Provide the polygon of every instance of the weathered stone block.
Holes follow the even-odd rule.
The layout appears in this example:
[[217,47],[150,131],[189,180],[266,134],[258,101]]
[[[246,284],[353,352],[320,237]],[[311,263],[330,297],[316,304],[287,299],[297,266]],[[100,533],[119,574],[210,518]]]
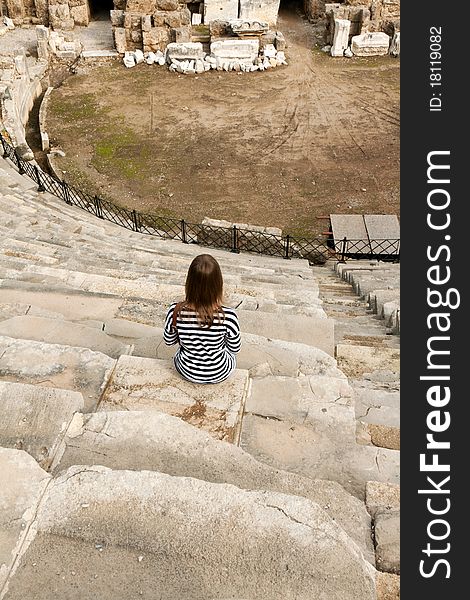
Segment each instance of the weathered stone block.
[[182,25],[191,25],[191,14],[190,10],[186,7],[180,10]]
[[75,25],[82,26],[88,26],[90,19],[90,14],[88,5],[82,5],[70,8],[70,14],[74,21]]
[[49,14],[50,22],[53,28],[58,29],[62,28],[62,23],[70,18],[70,10],[68,4],[56,4],[54,5],[49,5]]
[[118,27],[113,30],[114,36],[114,41],[117,52],[122,53],[126,52],[127,48],[126,31],[124,28]]
[[393,56],[399,56],[400,54],[400,33],[399,31],[394,34],[390,47],[390,54]]
[[183,43],[190,42],[191,40],[191,29],[188,25],[183,27],[175,28],[172,33],[173,33],[175,40],[176,43]]
[[47,60],[49,56],[49,47],[48,40],[46,39],[39,39],[37,42],[37,49],[38,59],[41,60]]
[[110,12],[110,16],[111,24],[113,27],[123,27],[124,25],[124,10],[111,10]]
[[146,15],[142,17],[141,27],[143,32],[146,31],[150,31],[152,27],[152,19],[150,15]]
[[36,35],[38,40],[47,40],[49,36],[49,32],[48,28],[42,25],[37,25],[36,28]]
[[260,50],[261,49],[262,49],[268,45],[269,44],[274,44],[276,39],[276,32],[274,31],[269,31],[265,34],[259,37]]
[[204,52],[202,43],[198,42],[190,42],[186,43],[170,43],[167,47],[167,56],[169,60],[173,59],[180,60],[195,60],[204,57]]
[[219,20],[216,19],[209,22],[209,30],[211,39],[222,37],[228,37],[233,36],[233,33],[229,21]]
[[212,56],[222,58],[229,58],[249,59],[253,60],[258,56],[259,50],[259,39],[252,39],[244,40],[233,38],[234,39],[219,40],[211,43],[210,48]]
[[155,11],[152,16],[153,20],[153,26],[156,27],[161,27],[165,25],[165,19],[167,15],[168,14],[162,11]]
[[142,15],[140,14],[133,13],[129,12],[125,12],[124,15],[124,27],[127,29],[135,30],[136,29],[141,29],[141,23]]
[[207,24],[214,20],[234,20],[239,18],[238,10],[238,0],[206,0],[204,3],[204,23]]
[[389,53],[390,37],[386,34],[382,32],[373,32],[352,37],[351,44],[351,49],[354,55],[359,56],[384,55]]
[[34,1],[36,15],[39,20],[41,24],[47,26],[49,23],[48,0],[36,0]]
[[168,11],[174,11],[178,10],[179,5],[178,0],[156,0],[156,6],[157,10]]
[[177,28],[182,26],[183,24],[182,20],[181,15],[178,11],[172,11],[174,12],[167,13],[164,20],[165,25],[166,25],[171,28]]
[[280,0],[265,0],[261,2],[258,0],[240,0],[240,7],[239,16],[241,19],[266,21],[271,26],[275,27],[277,23],[277,18],[279,10]]
[[142,31],[137,30],[133,30],[132,32],[131,30],[131,40],[135,43],[137,44],[142,42],[143,37],[142,36]]
[[349,44],[349,37],[350,21],[346,19],[335,19],[335,28],[332,47],[331,50],[331,56],[335,57],[344,56],[344,52]]
[[274,44],[277,50],[281,51],[285,50],[286,46],[286,41],[284,36],[282,32],[281,31],[277,31],[275,37]]
[[144,47],[144,51],[155,51],[159,50],[163,51],[166,47],[170,40],[171,33],[167,27],[154,27],[149,31],[144,31],[142,39]]
[[376,557],[377,568],[381,571],[397,574],[400,574],[400,513],[399,509],[385,510],[377,511],[375,518]]
[[152,14],[156,8],[156,0],[127,0],[126,5],[126,11],[143,14]]
[[9,17],[10,17],[15,25],[23,24],[22,23],[25,16],[25,10],[23,2],[18,2],[18,0],[6,0],[6,4]]
[[59,50],[56,52],[56,56],[61,59],[75,59],[78,55],[74,52],[76,51],[68,50]]

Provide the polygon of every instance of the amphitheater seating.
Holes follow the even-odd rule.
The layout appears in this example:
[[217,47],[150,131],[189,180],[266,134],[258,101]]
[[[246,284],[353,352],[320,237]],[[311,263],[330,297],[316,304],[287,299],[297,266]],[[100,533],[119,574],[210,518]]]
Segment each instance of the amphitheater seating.
[[[137,234],[87,214],[37,190],[34,184],[21,176],[3,159],[0,163],[0,481],[3,517],[0,529],[0,595],[4,600],[67,598],[129,598],[206,600],[210,598],[368,600],[397,589],[399,568],[398,536],[385,526],[398,516],[399,479],[399,265],[362,262],[311,267],[307,261],[230,253]],[[185,273],[193,256],[208,251],[218,259],[225,277],[227,303],[238,308],[242,330],[242,349],[234,376],[218,386],[197,386],[181,380],[172,367],[172,349],[162,343],[162,321],[169,303],[182,296]],[[377,526],[382,538],[372,536]]]

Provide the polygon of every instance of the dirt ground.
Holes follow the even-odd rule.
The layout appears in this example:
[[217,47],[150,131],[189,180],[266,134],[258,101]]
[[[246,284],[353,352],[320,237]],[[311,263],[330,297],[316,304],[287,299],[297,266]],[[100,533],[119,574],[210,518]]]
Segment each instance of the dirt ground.
[[48,114],[47,129],[54,145],[67,154],[59,163],[69,181],[122,205],[144,212],[173,216],[197,223],[206,216],[253,224],[282,227],[285,233],[317,235],[326,229],[325,221],[317,218],[332,213],[399,214],[399,59],[389,57],[357,58],[333,58],[313,46],[313,26],[292,6],[281,10],[278,26],[287,39],[286,55],[289,65],[262,73],[208,72],[197,76],[172,74],[164,67],[142,64],[127,70],[120,61],[98,66],[84,65],[52,93]]

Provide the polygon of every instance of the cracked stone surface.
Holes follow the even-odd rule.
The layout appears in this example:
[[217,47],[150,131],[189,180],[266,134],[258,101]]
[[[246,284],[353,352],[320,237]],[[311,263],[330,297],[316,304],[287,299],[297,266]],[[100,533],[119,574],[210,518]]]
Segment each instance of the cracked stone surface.
[[372,480],[395,483],[399,483],[399,473],[400,455],[399,451],[354,443],[340,436],[335,437],[335,429],[333,422],[330,428],[322,430],[307,424],[292,423],[246,413],[243,419],[243,423],[240,446],[260,461],[274,467],[294,472],[301,475],[335,481],[339,483],[349,492],[364,500],[366,482]]
[[95,408],[109,378],[116,361],[101,353],[92,351],[87,349],[27,340],[19,340],[12,338],[0,336],[0,380],[27,383],[49,387],[78,391],[82,394],[87,412]]
[[36,507],[51,477],[41,468],[31,456],[22,450],[0,448],[0,590],[1,590],[14,565],[17,556],[25,540],[30,525],[35,516]]
[[212,432],[215,437],[232,441],[242,403],[247,392],[248,382],[248,371],[236,369],[227,380],[215,385],[199,385],[183,380],[169,361],[121,355],[100,405],[100,410],[155,410],[178,416],[196,426]]
[[90,468],[73,467],[52,482],[38,513],[36,535],[21,559],[20,567],[10,581],[5,600],[33,597],[37,600],[50,600],[50,594],[70,600],[93,596],[105,599],[133,595],[129,586],[138,586],[144,598],[205,600],[209,597],[248,597],[253,600],[284,600],[289,597],[328,600],[375,600],[375,569],[364,560],[358,547],[326,514],[318,505],[305,499],[272,492],[252,492],[221,484],[213,484],[190,478],[178,478],[152,472],[113,471],[98,466]]
[[375,515],[376,562],[378,570],[396,574],[400,574],[400,509],[378,509]]
[[93,465],[98,464],[115,469],[145,470],[156,471],[176,476],[187,476],[215,483],[229,483],[243,489],[277,491],[307,498],[318,503],[357,543],[370,563],[375,564],[375,556],[371,536],[371,520],[365,509],[364,503],[349,494],[338,484],[334,482],[307,478],[267,466],[232,444],[215,440],[208,434],[172,416],[155,412],[125,412],[117,411],[96,413],[89,415],[77,415],[65,438],[65,450],[54,470],[55,474],[75,465]]
[[27,451],[39,464],[42,468],[47,469],[53,459],[68,426],[75,412],[83,409],[83,399],[80,393],[63,390],[47,388],[26,384],[4,382],[0,381],[0,412],[2,416],[0,422],[0,446],[6,448],[15,448]]

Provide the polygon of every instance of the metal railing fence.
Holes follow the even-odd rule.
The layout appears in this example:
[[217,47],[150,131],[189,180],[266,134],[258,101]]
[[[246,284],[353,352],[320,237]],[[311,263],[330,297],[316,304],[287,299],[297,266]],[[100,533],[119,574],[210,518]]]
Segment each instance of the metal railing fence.
[[353,240],[345,238],[339,242],[331,239],[307,238],[288,235],[284,236],[236,227],[222,227],[206,224],[189,222],[185,220],[143,213],[118,206],[95,195],[91,195],[44,171],[37,165],[19,157],[14,147],[0,134],[0,140],[3,150],[3,158],[10,159],[17,168],[19,173],[27,176],[36,183],[40,192],[48,192],[70,205],[78,207],[101,219],[107,220],[135,232],[207,247],[228,250],[235,253],[246,252],[286,258],[303,258],[314,264],[321,264],[330,258],[342,261],[353,258],[363,258],[400,261],[400,239]]

